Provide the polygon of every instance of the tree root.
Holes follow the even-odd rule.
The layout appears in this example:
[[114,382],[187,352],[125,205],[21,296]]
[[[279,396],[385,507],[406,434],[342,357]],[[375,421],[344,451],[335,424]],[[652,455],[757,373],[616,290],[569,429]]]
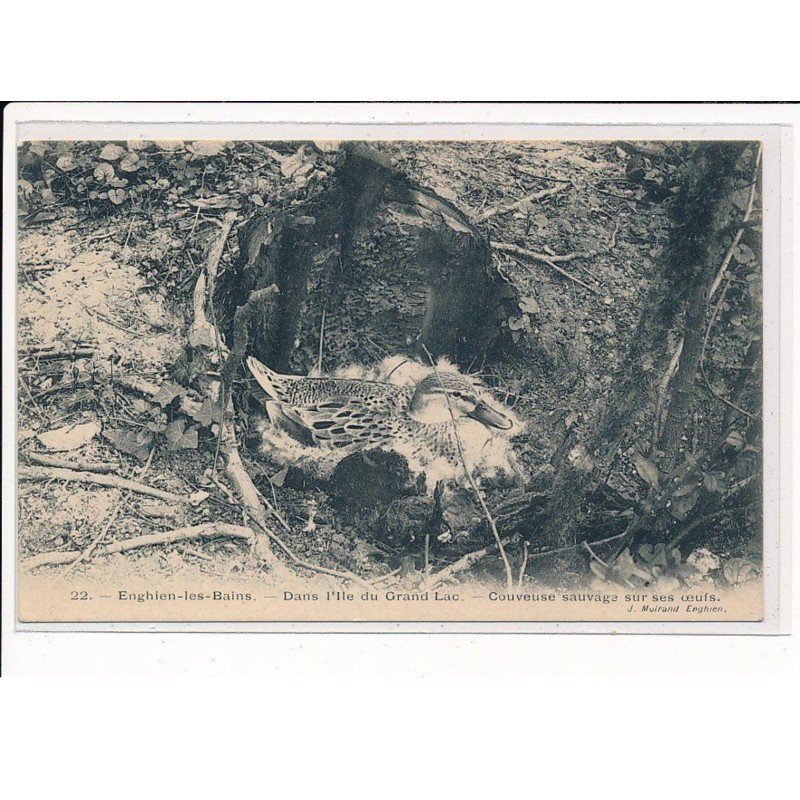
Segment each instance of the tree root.
[[42,466],[52,467],[83,471],[97,473],[110,473],[115,471],[119,466],[118,464],[109,462],[91,462],[87,461],[66,459],[43,453],[28,452],[25,457],[30,461]]

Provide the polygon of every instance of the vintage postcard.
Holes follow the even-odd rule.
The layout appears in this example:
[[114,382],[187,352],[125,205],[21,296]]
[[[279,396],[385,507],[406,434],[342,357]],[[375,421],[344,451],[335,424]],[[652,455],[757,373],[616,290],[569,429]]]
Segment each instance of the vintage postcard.
[[775,618],[781,529],[778,510],[778,384],[782,138],[769,129],[584,127],[552,135],[501,128],[399,136],[378,128],[344,135],[336,126],[234,135],[197,124],[179,129],[119,124],[106,130],[17,125],[13,168],[16,323],[16,605],[18,623],[612,623],[616,624],[753,623]]

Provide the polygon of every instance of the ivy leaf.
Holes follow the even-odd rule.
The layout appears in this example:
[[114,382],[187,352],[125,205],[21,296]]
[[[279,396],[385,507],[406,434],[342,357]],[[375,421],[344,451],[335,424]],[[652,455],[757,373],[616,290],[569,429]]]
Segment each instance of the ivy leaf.
[[153,439],[153,434],[147,430],[135,431],[120,428],[118,429],[108,429],[103,432],[104,437],[117,449],[122,452],[136,457],[139,461],[143,463],[147,460],[149,449]]
[[183,141],[175,140],[157,140],[153,143],[162,151],[173,152],[183,149],[184,145]]
[[710,492],[723,493],[725,489],[724,483],[722,481],[724,478],[724,473],[718,472],[716,473],[712,472],[704,473],[703,484],[705,489]]
[[163,408],[168,405],[177,397],[185,393],[184,388],[174,383],[165,383],[160,387],[158,392],[153,396],[152,400]]
[[110,189],[108,193],[108,197],[110,201],[116,205],[119,205],[123,203],[127,196],[125,189],[118,188],[116,189]]
[[222,418],[222,408],[219,403],[208,398],[206,398],[198,411],[191,413],[192,418],[198,422],[202,427],[209,427],[212,422],[221,422]]
[[725,443],[732,447],[736,449],[741,449],[745,443],[743,435],[739,432],[733,429],[728,435],[725,441]]
[[142,161],[136,152],[129,153],[120,161],[119,166],[120,170],[127,172],[133,172],[137,170],[143,165]]
[[106,163],[101,163],[94,169],[94,176],[96,180],[105,182],[109,181],[115,177],[114,167],[110,164]]
[[744,558],[731,558],[725,564],[723,570],[724,577],[729,584],[736,585],[754,580],[758,577],[759,573],[758,567],[752,562]]
[[106,144],[99,154],[99,159],[106,161],[115,161],[121,158],[126,152],[124,148],[118,145],[112,144]]
[[664,567],[664,568],[668,567],[668,556],[664,542],[657,542],[653,548],[650,559],[650,563],[656,566]]
[[77,166],[74,159],[71,155],[62,155],[56,162],[56,166],[61,170],[67,172],[72,170]]
[[214,156],[222,152],[224,148],[224,141],[217,141],[208,140],[204,141],[194,141],[187,145],[187,150],[192,153],[192,160],[196,159]]
[[180,449],[196,449],[198,446],[198,435],[196,426],[185,431],[185,420],[179,419],[174,421],[167,426],[165,434],[167,443],[167,450],[172,451]]
[[626,548],[612,564],[610,574],[613,580],[619,583],[624,583],[632,577],[636,577],[647,583],[651,580],[652,575],[636,564],[628,548]]
[[672,516],[681,521],[685,519],[699,499],[700,493],[698,488],[694,486],[694,490],[687,494],[679,496],[674,496],[671,502],[670,509]]
[[132,398],[130,401],[131,406],[131,410],[136,414],[143,414],[150,410],[150,405],[144,399],[140,398]]
[[635,468],[642,479],[646,481],[651,488],[657,491],[660,491],[660,474],[658,469],[654,463],[638,452],[634,451],[632,458]]

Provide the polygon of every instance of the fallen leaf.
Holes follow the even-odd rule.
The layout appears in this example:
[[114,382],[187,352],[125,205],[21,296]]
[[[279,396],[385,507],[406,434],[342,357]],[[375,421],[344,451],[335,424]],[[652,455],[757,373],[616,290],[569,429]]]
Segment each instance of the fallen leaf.
[[161,150],[171,152],[182,150],[184,146],[183,141],[173,140],[158,140],[153,143]]
[[106,161],[114,161],[120,159],[126,152],[125,148],[115,144],[106,144],[99,154],[99,158]]
[[295,154],[285,157],[276,154],[279,160],[282,174],[287,178],[291,178],[304,164],[304,155],[305,147],[301,146]]
[[66,426],[40,434],[37,437],[40,443],[49,450],[58,451],[71,451],[83,446],[92,440],[102,430],[97,422],[93,421],[88,423]]
[[186,148],[192,153],[192,158],[196,159],[215,156],[222,152],[224,148],[225,141],[201,140],[191,142]]
[[270,477],[270,482],[275,486],[279,488],[283,486],[288,473],[288,467],[286,467],[276,473]]
[[108,163],[102,163],[97,166],[94,171],[94,176],[97,181],[109,181],[115,177],[114,167]]
[[56,160],[56,165],[60,170],[65,171],[70,171],[76,167],[75,161],[71,155],[63,155]]
[[723,574],[727,582],[732,585],[737,585],[754,580],[758,577],[759,573],[758,567],[754,563],[747,559],[743,558],[731,558],[725,564],[723,570]]
[[737,449],[741,449],[744,444],[744,438],[740,432],[734,430],[729,433],[725,441],[726,444]]
[[119,167],[122,171],[131,172],[138,170],[142,165],[142,161],[136,152],[130,152],[119,163]]
[[322,152],[333,152],[339,149],[341,143],[337,141],[314,141],[313,143],[316,148]]

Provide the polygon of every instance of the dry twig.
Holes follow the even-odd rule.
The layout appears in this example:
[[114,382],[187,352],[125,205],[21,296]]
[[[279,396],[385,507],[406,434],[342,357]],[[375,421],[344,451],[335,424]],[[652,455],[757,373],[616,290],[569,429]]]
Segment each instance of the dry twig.
[[594,255],[593,251],[578,252],[562,255],[550,256],[525,249],[509,243],[499,242],[492,242],[491,245],[493,249],[521,258],[544,263],[563,276],[587,289],[597,295],[601,295],[600,291],[559,267],[557,262],[567,262],[579,258],[586,258]]
[[187,503],[195,505],[207,497],[207,492],[197,492],[190,496],[180,495],[155,488],[139,482],[113,475],[53,467],[19,466],[17,475],[20,480],[41,481],[60,480],[91,484],[115,488],[153,497],[173,503]]
[[42,453],[30,452],[26,454],[27,459],[39,465],[66,469],[100,473],[109,473],[114,471],[119,468],[119,465],[111,462],[93,462],[78,460],[71,460]]
[[508,589],[513,589],[513,576],[510,564],[503,543],[498,532],[497,527],[480,490],[475,481],[468,466],[449,397],[444,388],[438,370],[430,352],[424,344],[422,346],[441,385],[447,405],[460,458],[467,479],[481,507],[491,529],[505,569]]
[[[226,536],[250,542],[254,535],[250,528],[224,523],[206,523],[201,525],[187,527],[125,539],[97,549],[96,555],[104,556],[149,546],[168,544],[181,541],[221,536]],[[39,554],[25,561],[20,565],[23,571],[29,571],[38,567],[68,564],[81,556],[81,551],[59,551]]]
[[505,205],[487,209],[477,216],[477,221],[482,221],[497,215],[508,213],[567,190],[573,185],[569,182],[563,182],[559,181],[559,185],[535,192],[517,201]]

